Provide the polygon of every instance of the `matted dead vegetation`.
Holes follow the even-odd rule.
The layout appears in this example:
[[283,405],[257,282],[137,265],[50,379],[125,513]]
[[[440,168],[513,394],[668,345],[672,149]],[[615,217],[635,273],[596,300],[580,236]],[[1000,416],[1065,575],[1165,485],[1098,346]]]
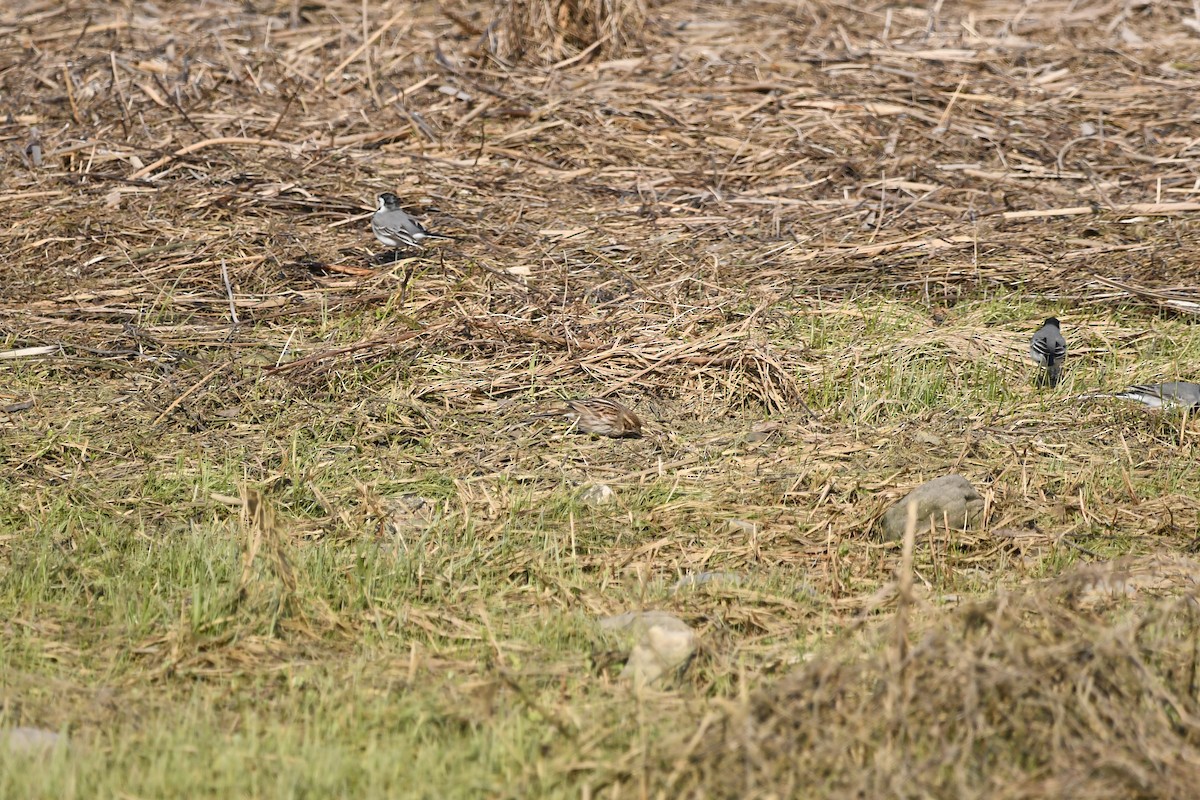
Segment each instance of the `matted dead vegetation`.
[[456,23],[465,34],[480,36],[479,53],[507,64],[514,61],[529,60],[551,63],[561,67],[589,58],[620,56],[643,41],[643,29],[648,21],[649,0],[500,0],[492,4],[489,19],[487,10],[480,12],[479,3],[460,4],[458,8],[443,7],[442,12]]
[[[977,1],[859,8],[831,2],[631,0],[116,3],[17,0],[0,11],[0,371],[1,490],[11,498],[0,561],[36,577],[47,554],[67,554],[53,587],[82,586],[70,611],[14,609],[15,670],[0,676],[0,714],[24,724],[141,733],[145,715],[197,686],[224,726],[242,725],[221,681],[245,680],[272,703],[306,687],[294,664],[337,665],[365,650],[375,661],[351,682],[336,674],[324,690],[361,685],[373,711],[430,692],[425,712],[447,731],[486,731],[523,712],[555,734],[524,749],[493,794],[941,796],[1182,796],[1194,769],[1193,601],[1187,580],[1159,587],[1164,601],[1082,610],[1073,589],[1045,579],[1072,561],[1196,549],[1195,423],[1032,392],[1025,355],[1031,322],[1065,308],[1075,390],[1199,375],[1161,331],[1186,332],[1200,309],[1200,33],[1192,0],[1120,3]],[[555,627],[641,605],[671,608],[702,633],[702,655],[671,693],[637,701],[611,693],[602,659]],[[919,542],[914,637],[904,659],[882,644],[897,614],[896,549],[871,535],[880,512],[926,478],[964,473],[988,502],[983,531]],[[150,630],[87,626],[124,573],[90,530],[124,532],[153,553],[199,530],[242,545],[241,557],[145,578]],[[593,441],[533,415],[552,400],[595,395],[621,398],[647,422],[641,441]],[[461,240],[383,259],[367,224],[375,193],[395,190],[419,219]],[[732,571],[744,582],[687,594],[664,588],[702,570]],[[601,480],[618,491],[615,507],[583,509],[576,490]],[[391,582],[364,571],[356,546],[374,548]],[[1012,755],[1028,740],[1029,759],[988,761],[991,742]],[[106,674],[119,701],[86,699]],[[215,574],[217,603],[196,587]],[[239,495],[261,512],[242,520]],[[409,730],[392,719],[369,730]]]
[[[874,654],[862,656],[855,647],[823,654],[752,698],[745,708],[704,718],[667,784],[666,797],[1089,797],[1190,797],[1200,773],[1194,754],[1200,742],[1200,704],[1197,693],[1197,641],[1200,619],[1194,593],[1200,565],[1188,559],[1083,569],[1053,582],[963,605],[917,631],[913,643],[889,631]],[[1137,596],[1132,606],[1119,601]]]

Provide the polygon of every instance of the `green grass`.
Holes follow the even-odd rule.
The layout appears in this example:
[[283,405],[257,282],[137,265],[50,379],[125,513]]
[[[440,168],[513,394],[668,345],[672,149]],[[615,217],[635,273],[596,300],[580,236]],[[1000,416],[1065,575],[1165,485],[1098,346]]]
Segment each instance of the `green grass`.
[[[243,415],[190,430],[182,415],[149,432],[156,407],[125,403],[119,423],[101,399],[120,395],[109,373],[47,362],[14,364],[9,391],[39,397],[39,409],[0,443],[8,470],[0,491],[0,713],[7,722],[66,731],[73,747],[38,759],[0,754],[0,797],[575,797],[613,782],[656,782],[644,757],[695,728],[712,698],[740,696],[747,674],[773,675],[846,635],[856,624],[834,601],[868,596],[891,578],[896,551],[873,547],[866,526],[882,492],[956,469],[995,490],[999,521],[1051,533],[1069,529],[1076,544],[1107,556],[1183,545],[1190,533],[1144,535],[1166,511],[1107,525],[1128,502],[1126,477],[1141,500],[1200,493],[1191,431],[1180,446],[1179,418],[1070,396],[1085,387],[1190,376],[1182,367],[1200,361],[1200,330],[1179,320],[1154,320],[1159,345],[1123,345],[1104,333],[1138,328],[1121,309],[1059,310],[1074,349],[1068,386],[1040,393],[1022,359],[1024,338],[1046,310],[1006,295],[960,304],[935,328],[922,306],[871,296],[795,309],[771,335],[804,348],[815,379],[797,376],[821,422],[805,437],[804,419],[777,414],[787,432],[756,447],[737,443],[756,416],[695,420],[667,402],[655,436],[631,444],[567,436],[555,423],[443,411],[394,382],[455,372],[453,358],[391,368],[375,363],[308,384],[259,383],[241,397],[217,389],[199,413],[241,402]],[[703,632],[706,648],[674,693],[637,699],[621,685],[594,620],[636,607],[674,610]],[[1046,538],[1031,560],[985,547],[918,549],[916,565],[932,595],[986,594],[996,586],[1056,575],[1083,556]],[[296,585],[290,589],[261,552],[239,597],[246,527],[228,497],[258,486],[277,512]],[[744,585],[671,592],[678,575],[706,570],[738,572]],[[404,493],[427,498],[430,518],[387,521],[383,508]],[[581,485],[615,479],[619,503],[594,509],[577,500]],[[364,442],[390,426],[413,427],[417,434]],[[755,535],[725,527],[731,517],[761,522]],[[1013,342],[1011,358],[969,343]],[[351,341],[373,322],[348,320]],[[938,445],[912,439],[914,430],[935,435]],[[658,475],[658,460],[684,463]]]

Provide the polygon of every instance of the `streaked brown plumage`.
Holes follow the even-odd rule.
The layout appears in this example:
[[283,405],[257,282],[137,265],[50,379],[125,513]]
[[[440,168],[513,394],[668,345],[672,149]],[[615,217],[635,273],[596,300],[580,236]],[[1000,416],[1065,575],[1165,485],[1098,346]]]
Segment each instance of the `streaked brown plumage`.
[[640,419],[631,409],[616,401],[606,398],[592,398],[588,399],[566,401],[553,410],[536,416],[554,416],[565,415],[574,418],[574,427],[582,432],[614,438],[636,438],[641,436],[642,423]]

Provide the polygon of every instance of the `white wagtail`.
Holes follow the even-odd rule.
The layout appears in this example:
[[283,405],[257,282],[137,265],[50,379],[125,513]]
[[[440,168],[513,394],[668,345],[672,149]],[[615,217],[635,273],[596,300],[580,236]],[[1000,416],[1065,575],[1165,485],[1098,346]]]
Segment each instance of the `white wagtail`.
[[1053,317],[1046,320],[1040,328],[1033,335],[1030,347],[1030,356],[1036,363],[1045,368],[1045,372],[1040,377],[1040,382],[1052,387],[1057,385],[1061,375],[1062,363],[1067,351],[1066,343],[1061,333],[1059,320]]
[[1096,398],[1113,398],[1137,401],[1151,408],[1185,408],[1200,409],[1200,384],[1189,382],[1169,382],[1167,383],[1132,385],[1122,392],[1084,395],[1083,399]]
[[452,240],[456,237],[431,232],[405,212],[401,207],[399,198],[391,192],[386,192],[379,195],[377,199],[378,207],[371,220],[372,231],[377,239],[385,245],[392,248],[409,247],[421,247],[421,243],[426,239],[445,239]]

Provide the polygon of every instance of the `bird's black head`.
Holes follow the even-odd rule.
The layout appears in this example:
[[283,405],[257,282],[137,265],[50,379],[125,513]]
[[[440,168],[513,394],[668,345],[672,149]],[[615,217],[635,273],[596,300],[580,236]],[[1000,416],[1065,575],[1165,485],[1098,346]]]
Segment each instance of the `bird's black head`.
[[1060,328],[1060,323],[1059,319],[1055,317],[1052,317],[1045,320],[1044,325],[1051,325],[1056,328]]
[[395,210],[400,208],[400,200],[396,195],[390,192],[385,192],[377,196],[377,200],[378,204],[377,208],[382,211],[389,210]]

